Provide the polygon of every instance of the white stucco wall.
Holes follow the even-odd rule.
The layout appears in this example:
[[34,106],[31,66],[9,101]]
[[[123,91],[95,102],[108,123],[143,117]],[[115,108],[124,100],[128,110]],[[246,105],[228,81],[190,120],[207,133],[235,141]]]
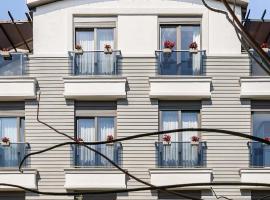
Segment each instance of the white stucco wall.
[[[207,9],[201,4],[201,0],[187,0],[188,3],[178,0],[78,0],[74,1],[70,0],[67,0],[38,7],[34,13],[34,55],[41,55],[58,56],[67,55],[68,50],[72,50],[73,36],[73,24],[72,16],[80,14],[92,16],[118,16],[117,29],[117,47],[121,50],[124,56],[153,56],[158,46],[158,16],[183,16],[202,15],[202,49],[207,50],[208,55],[237,54],[241,53],[241,46],[232,27],[227,21],[224,15],[215,13]],[[220,2],[212,1],[210,5],[218,8],[222,7]],[[241,10],[237,6],[237,12],[240,17]]]

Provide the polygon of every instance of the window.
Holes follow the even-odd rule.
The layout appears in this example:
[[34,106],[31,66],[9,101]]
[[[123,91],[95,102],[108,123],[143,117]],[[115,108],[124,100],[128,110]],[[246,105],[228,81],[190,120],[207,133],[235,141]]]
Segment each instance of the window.
[[[109,117],[101,117],[77,118],[77,138],[81,138],[84,142],[102,141],[106,141],[108,135],[113,135],[115,139],[115,117]],[[108,161],[91,151],[82,147],[78,147],[77,149],[76,166],[110,166],[110,163]],[[117,162],[118,158],[117,149],[116,145],[109,146],[104,144],[105,145],[97,145],[92,147],[108,157],[112,160]]]
[[[157,146],[158,154],[158,167],[193,167],[195,166],[200,167],[203,163],[203,150],[200,145],[194,148],[191,144],[191,140],[192,136],[197,136],[200,134],[197,132],[182,132],[170,133],[171,139],[171,145],[163,145],[163,137],[164,136],[160,135],[160,141]],[[199,128],[199,110],[196,109],[201,105],[197,106],[198,102],[194,103],[185,102],[160,102],[160,130],[162,131],[183,128]],[[190,109],[193,107],[195,109]]]
[[189,46],[192,42],[196,42],[198,45],[198,49],[200,49],[200,25],[175,25],[172,24],[168,25],[160,25],[160,49],[165,48],[164,43],[165,41],[169,40],[175,43],[174,50],[171,54],[162,54],[158,57],[160,57],[160,64],[159,73],[162,75],[199,75],[202,73],[201,64],[201,60],[202,52],[197,53],[192,55],[189,51]]
[[189,50],[189,46],[192,42],[196,42],[198,44],[198,48],[200,48],[200,25],[161,25],[160,30],[160,48],[163,49],[164,47],[164,42],[167,40],[173,41],[176,44],[174,48],[176,50]]
[[25,138],[24,137],[24,118],[20,117],[0,117],[0,138],[7,137],[11,140],[9,141],[15,143],[21,142],[24,142]]
[[[199,111],[171,110],[162,110],[161,113],[161,119],[160,126],[161,130],[168,130],[182,128],[198,128],[199,126]],[[195,135],[196,136],[199,134],[195,132],[184,132],[182,133],[170,133],[172,141],[177,142],[189,142],[191,141],[191,137]]]
[[[254,111],[252,114],[252,119],[253,123],[252,127],[253,131],[253,135],[262,138],[270,137],[270,112],[258,111]],[[252,142],[251,145],[251,151],[252,149],[251,156],[251,165],[254,166],[261,166],[261,167],[265,166],[269,167],[270,165],[270,149],[268,145],[264,145],[261,143],[256,142]]]
[[79,74],[81,75],[88,74],[101,75],[112,74],[116,73],[115,64],[115,56],[112,54],[104,54],[103,50],[106,44],[111,45],[113,50],[115,46],[114,42],[115,28],[77,28],[75,32],[75,44],[80,44],[84,51],[83,55],[77,55],[75,62],[76,62],[75,74]]

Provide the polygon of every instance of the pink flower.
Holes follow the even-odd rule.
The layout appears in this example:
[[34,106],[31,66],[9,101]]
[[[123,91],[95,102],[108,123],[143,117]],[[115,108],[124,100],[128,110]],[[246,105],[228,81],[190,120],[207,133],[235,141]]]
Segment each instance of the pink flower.
[[164,43],[164,47],[167,48],[171,49],[175,46],[175,42],[169,41],[171,40],[166,40]]
[[81,50],[82,48],[83,47],[79,44],[76,44],[75,47],[76,50]]
[[200,138],[197,136],[192,136],[191,141],[194,142],[199,142]]
[[268,141],[269,143],[270,141],[270,137],[265,137],[264,140]]
[[10,141],[9,138],[5,137],[3,137],[2,140],[3,143],[8,143]]
[[189,46],[190,49],[197,49],[198,47],[197,43],[196,42],[192,42]]
[[163,141],[168,142],[172,141],[171,140],[171,136],[166,134],[164,135],[163,136]]
[[111,140],[112,142],[114,138],[112,134],[108,135],[107,136],[107,141],[111,142]]
[[77,138],[76,141],[77,143],[81,143],[84,142],[82,138]]
[[105,44],[104,48],[109,49],[111,49],[111,45],[109,44]]
[[268,48],[268,44],[266,43],[262,43],[260,47],[263,48]]

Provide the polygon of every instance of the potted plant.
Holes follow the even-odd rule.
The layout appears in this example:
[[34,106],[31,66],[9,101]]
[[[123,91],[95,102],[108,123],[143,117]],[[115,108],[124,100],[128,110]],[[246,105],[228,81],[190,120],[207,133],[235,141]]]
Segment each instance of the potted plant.
[[191,145],[199,145],[200,138],[197,136],[192,136],[191,139]]
[[105,44],[104,49],[104,53],[107,54],[112,54],[113,51],[111,45],[109,44]]
[[75,47],[75,53],[78,54],[82,55],[83,54],[83,50],[81,45],[80,44],[76,44]]
[[82,138],[77,138],[76,141],[78,143],[83,143],[84,142]]
[[189,46],[189,51],[192,53],[198,53],[198,44],[196,42],[192,42]]
[[3,55],[4,60],[11,60],[11,55],[8,49],[7,48],[3,48],[1,52],[2,57]]
[[267,54],[269,50],[269,47],[267,43],[263,43],[262,42],[261,47]]
[[5,137],[3,137],[1,141],[2,146],[10,146],[10,142],[9,138]]
[[163,144],[166,145],[170,145],[171,143],[171,136],[167,134],[163,135]]
[[113,142],[112,141],[114,140],[114,136],[112,134],[108,134],[110,135],[107,135],[107,142],[111,142],[110,143],[106,143],[106,145],[113,145]]
[[163,53],[171,53],[173,48],[174,48],[175,44],[176,43],[169,40],[166,40],[164,43]]

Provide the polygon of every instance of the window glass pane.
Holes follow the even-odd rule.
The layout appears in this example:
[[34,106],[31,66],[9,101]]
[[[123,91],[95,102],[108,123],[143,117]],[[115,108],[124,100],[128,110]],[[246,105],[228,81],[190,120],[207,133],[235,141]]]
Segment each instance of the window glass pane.
[[[162,131],[175,129],[179,128],[178,123],[179,120],[178,115],[178,111],[162,111],[162,130],[164,130]],[[178,141],[178,133],[172,133],[170,134],[171,136],[171,141]]]
[[[261,138],[270,137],[270,113],[262,112],[254,112],[253,115],[253,135]],[[268,145],[263,145],[260,143],[253,142],[252,145],[252,162],[254,166],[270,166],[270,149]]]
[[[164,47],[164,42],[167,40],[169,40],[176,43],[177,41],[177,35],[176,26],[168,26],[166,27],[161,27],[161,31],[160,48],[163,49]],[[176,49],[176,46],[173,48]]]
[[181,50],[187,50],[189,49],[189,45],[193,42],[196,42],[198,45],[198,49],[200,46],[200,26],[181,26]]
[[26,119],[22,118],[20,120],[20,142],[25,142],[25,120]]
[[82,55],[76,55],[75,64],[75,74],[82,74],[80,75],[87,74],[93,74],[95,70],[95,57],[94,52],[86,52],[89,51],[94,50],[94,30],[88,30],[90,31],[82,30],[76,30],[76,44],[77,44],[81,45],[83,50],[84,50],[84,54]]
[[[105,54],[102,52],[97,54],[97,60],[98,66],[97,71],[98,69],[98,74],[102,74],[107,75],[113,74],[114,68],[114,55],[112,54]],[[114,48],[114,29],[110,28],[111,29],[97,29],[97,49],[102,50],[104,50],[105,45],[107,44],[111,45],[112,49]]]
[[[95,141],[95,120],[93,119],[78,119],[77,122],[77,138],[79,138],[83,139],[84,142],[88,142]],[[75,165],[80,166],[96,166],[96,156],[94,152],[81,146],[75,146]]]
[[98,139],[102,141],[106,140],[108,135],[113,135],[114,137],[114,117],[99,117],[98,120]]
[[92,29],[93,30],[89,29],[91,30],[76,30],[76,44],[78,44],[82,46],[83,50],[87,51],[92,50],[94,50],[94,30]]
[[270,137],[270,113],[256,112],[254,112],[253,115],[253,135],[255,136],[264,138],[265,137]]
[[6,137],[8,137],[10,140],[10,142],[16,142],[18,141],[17,134],[17,118],[0,118],[0,134],[1,138]]
[[[99,117],[98,120],[98,136],[99,140],[104,141],[106,141],[108,135],[113,135],[114,137],[114,117]],[[107,146],[109,145],[104,144],[98,146],[100,152],[108,157],[109,159],[114,160],[114,156],[115,148],[117,148],[113,145]],[[99,161],[101,166],[109,166],[110,164],[108,161],[101,157],[100,156]]]
[[[192,112],[184,111],[181,113],[182,127],[183,128],[198,128],[198,112]],[[198,136],[198,133],[196,132],[190,132],[186,131],[182,133],[182,141],[186,142],[187,141],[191,141],[191,137],[194,136]]]
[[86,142],[96,141],[95,134],[95,120],[93,119],[78,119],[77,122],[77,137],[82,139]]

